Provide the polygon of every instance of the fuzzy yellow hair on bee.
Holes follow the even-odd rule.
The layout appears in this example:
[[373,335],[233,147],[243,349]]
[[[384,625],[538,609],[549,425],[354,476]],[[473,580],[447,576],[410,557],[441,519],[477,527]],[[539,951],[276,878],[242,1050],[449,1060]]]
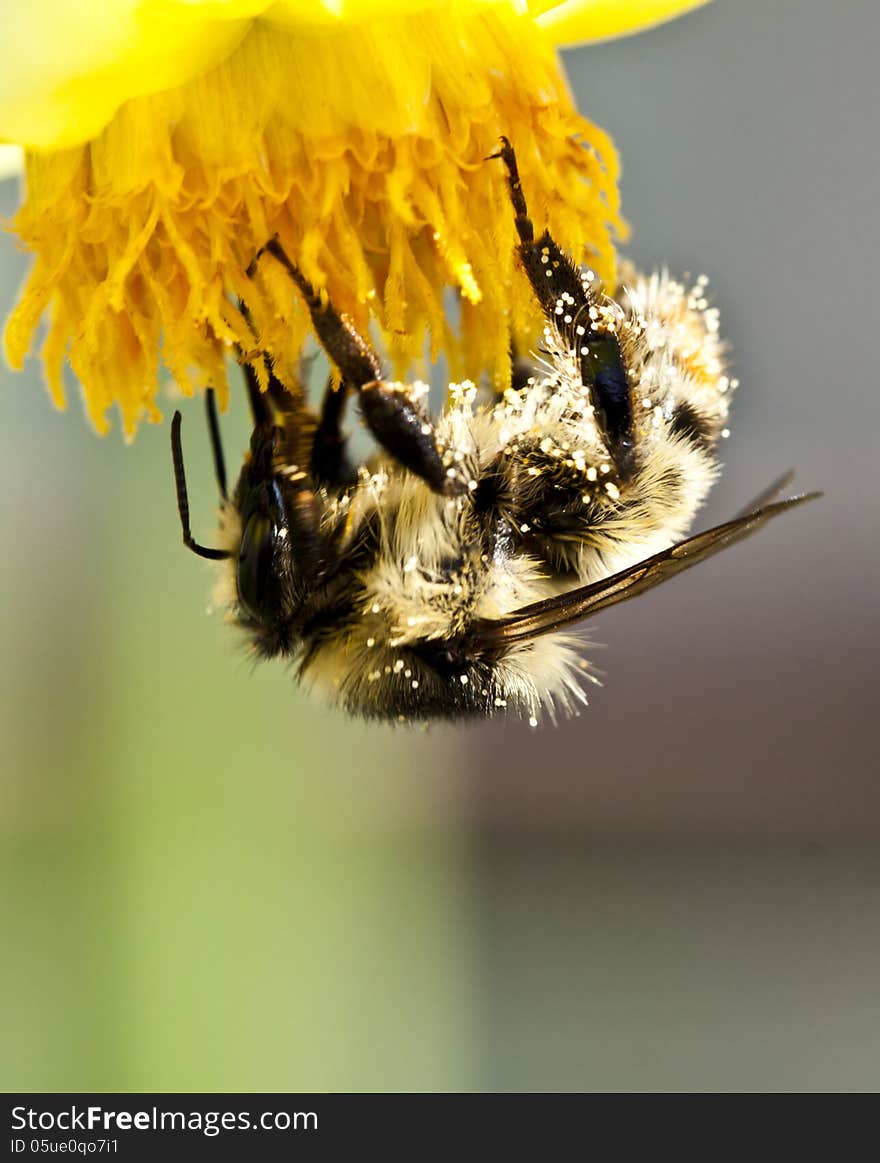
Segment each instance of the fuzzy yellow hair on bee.
[[[751,512],[681,541],[718,474],[717,445],[726,427],[731,389],[715,312],[706,301],[703,279],[690,288],[664,275],[630,276],[615,298],[605,295],[590,272],[579,270],[546,231],[536,239],[509,141],[500,146],[518,235],[518,258],[546,320],[540,358],[499,397],[481,403],[474,383],[451,384],[444,413],[433,420],[426,410],[426,385],[388,382],[371,345],[314,290],[275,239],[256,257],[281,263],[307,304],[318,337],[342,379],[328,388],[318,413],[309,409],[301,383],[282,382],[269,355],[244,365],[254,423],[250,451],[232,495],[228,497],[213,399],[209,394],[209,416],[222,499],[221,547],[209,550],[192,540],[177,413],[172,428],[172,447],[184,543],[195,553],[223,561],[219,598],[248,634],[256,655],[292,659],[302,685],[356,716],[397,721],[512,716],[531,722],[578,712],[590,674],[572,628],[586,617],[654,586],[747,535],[816,494],[775,501],[786,477],[761,497]],[[364,466],[351,464],[340,428],[346,401],[353,392],[381,454]]]

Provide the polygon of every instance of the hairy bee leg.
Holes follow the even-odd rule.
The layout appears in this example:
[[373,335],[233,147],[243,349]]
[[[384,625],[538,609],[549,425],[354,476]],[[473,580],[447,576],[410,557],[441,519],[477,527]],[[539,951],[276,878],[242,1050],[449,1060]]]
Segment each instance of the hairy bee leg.
[[190,526],[190,513],[183,456],[181,434],[182,415],[177,410],[172,418],[171,433],[172,456],[177,503],[183,541],[184,545],[197,555],[210,560],[222,560],[232,556],[228,551],[202,546],[193,539]]
[[[269,403],[261,389],[259,379],[249,356],[241,347],[237,345],[236,352],[239,363],[243,370],[252,419],[255,425],[269,422],[271,413]],[[256,340],[257,334],[250,311],[245,302],[239,297],[238,309]],[[266,355],[261,355],[268,376],[271,375],[271,365]],[[252,279],[255,269],[255,261],[253,259],[246,272],[248,277]]]
[[536,240],[520,180],[515,152],[509,140],[502,136],[502,147],[492,158],[502,159],[507,169],[508,184],[519,240],[518,251],[522,264],[547,321],[558,330],[578,357],[582,382],[588,387],[609,454],[621,479],[626,480],[633,471],[635,458],[633,413],[630,387],[619,342],[613,332],[596,326],[590,312],[596,306],[589,285],[568,255],[557,245],[547,230]]
[[415,405],[407,391],[382,379],[381,366],[375,353],[367,342],[329,302],[324,304],[312,285],[287,255],[277,238],[273,238],[257,253],[249,272],[262,253],[269,253],[282,264],[301,293],[309,310],[318,339],[346,382],[358,393],[362,413],[370,430],[382,447],[404,466],[427,482],[434,491],[446,495],[454,495],[465,491],[467,486],[456,471],[445,464],[432,424]]
[[359,395],[360,408],[369,428],[379,442],[397,461],[426,482],[434,492],[447,496],[460,495],[467,491],[467,483],[457,469],[445,459],[432,424],[422,411],[413,401],[406,385],[397,385],[382,381],[362,385]]
[[332,489],[342,489],[356,484],[358,477],[357,470],[347,454],[347,440],[341,428],[350,389],[344,379],[336,386],[328,382],[323,399],[319,421],[314,434],[311,455],[311,475]]
[[[301,382],[285,383],[275,374],[273,359],[264,351],[247,353],[240,346],[235,349],[239,362],[244,370],[252,415],[255,424],[269,422],[273,414],[273,409],[288,412],[295,408],[305,411],[306,404]],[[255,339],[258,340],[258,334],[249,308],[243,300],[238,299],[238,308]],[[265,371],[265,392],[261,386],[261,380],[256,371],[256,365],[261,361]],[[254,278],[259,252],[248,266],[246,273],[249,278]]]
[[[558,325],[556,310],[559,300],[567,295],[572,299],[570,315],[574,316],[588,312],[590,299],[582,276],[570,258],[555,242],[546,229],[537,241],[521,184],[515,152],[508,138],[501,137],[502,146],[489,160],[501,159],[507,170],[507,181],[519,240],[518,253],[537,299],[546,317]],[[589,316],[585,321],[579,320],[589,326]]]
[[312,285],[287,255],[277,237],[273,237],[258,252],[248,269],[250,275],[255,268],[255,264],[264,253],[271,254],[285,269],[301,293],[309,310],[316,333],[323,347],[350,385],[358,390],[366,383],[381,380],[382,376],[381,366],[375,353],[369,345],[329,302],[325,305]]

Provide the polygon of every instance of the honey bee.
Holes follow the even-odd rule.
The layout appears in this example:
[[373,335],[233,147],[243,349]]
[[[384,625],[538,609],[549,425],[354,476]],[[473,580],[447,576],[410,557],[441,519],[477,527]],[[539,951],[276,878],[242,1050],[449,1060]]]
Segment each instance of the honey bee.
[[[328,388],[319,412],[310,411],[301,384],[282,383],[268,354],[261,369],[244,364],[254,426],[248,455],[232,494],[228,495],[214,399],[208,393],[208,414],[221,497],[219,547],[204,548],[191,535],[178,412],[172,422],[172,449],[183,542],[198,555],[223,561],[219,599],[250,638],[256,656],[290,659],[301,684],[354,715],[394,722],[514,716],[531,722],[578,712],[591,676],[573,629],[585,618],[654,587],[819,494],[776,500],[789,476],[764,493],[747,512],[695,536],[682,539],[719,472],[716,449],[725,428],[733,382],[727,377],[716,312],[706,304],[703,281],[690,288],[663,275],[633,276],[612,299],[556,245],[549,231],[535,238],[511,144],[503,138],[500,150],[518,235],[518,259],[545,319],[541,360],[497,399],[480,403],[474,383],[451,384],[442,416],[427,414],[427,385],[389,382],[370,343],[316,291],[274,238],[251,263],[250,274],[264,255],[283,265],[308,307],[317,337],[342,379]],[[351,463],[341,428],[346,402],[353,394],[381,452],[365,466]]]

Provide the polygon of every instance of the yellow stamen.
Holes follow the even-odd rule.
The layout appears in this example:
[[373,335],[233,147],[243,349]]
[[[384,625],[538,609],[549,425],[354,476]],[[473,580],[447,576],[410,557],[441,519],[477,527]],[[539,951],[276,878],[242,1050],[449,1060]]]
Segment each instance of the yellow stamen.
[[[290,27],[257,20],[223,63],[175,88],[128,100],[95,139],[68,149],[27,153],[27,198],[14,227],[37,258],[20,302],[7,323],[5,342],[9,363],[20,368],[44,314],[49,323],[42,353],[53,401],[63,408],[65,358],[84,387],[88,415],[99,432],[108,429],[107,410],[118,403],[127,437],[143,418],[156,421],[160,359],[186,395],[211,385],[226,395],[226,354],[256,345],[235,301],[247,301],[259,340],[284,367],[293,366],[309,331],[308,315],[281,268],[269,260],[251,284],[244,271],[257,249],[275,233],[309,279],[363,330],[378,322],[392,370],[399,376],[423,359],[427,332],[432,353],[448,352],[453,379],[489,373],[501,384],[508,374],[510,335],[531,344],[536,322],[531,292],[515,264],[513,221],[501,164],[485,161],[504,132],[516,146],[527,201],[539,230],[549,223],[557,240],[608,284],[614,283],[614,243],[625,231],[619,215],[615,151],[606,135],[575,111],[551,44],[526,12],[513,5],[449,2],[415,13],[353,23]],[[445,286],[461,292],[461,320],[455,334],[442,301]]]

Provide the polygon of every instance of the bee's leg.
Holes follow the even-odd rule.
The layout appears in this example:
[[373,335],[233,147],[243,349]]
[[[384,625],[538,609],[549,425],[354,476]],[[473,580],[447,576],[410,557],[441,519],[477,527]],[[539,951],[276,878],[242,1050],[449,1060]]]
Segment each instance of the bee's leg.
[[380,362],[369,344],[330,303],[324,304],[311,284],[288,257],[277,238],[272,238],[258,253],[254,262],[264,253],[269,253],[284,266],[306,301],[318,339],[346,382],[358,393],[362,413],[370,430],[382,447],[404,466],[427,482],[434,491],[447,495],[458,494],[467,488],[456,469],[449,467],[445,461],[432,424],[416,405],[406,388],[383,380]]
[[[236,347],[236,353],[244,374],[252,420],[255,426],[271,423],[271,409],[269,401],[263,393],[255,368],[248,355],[240,347]],[[238,308],[255,338],[257,334],[249,308],[243,300],[238,299]],[[267,356],[264,354],[259,357],[263,361],[267,375],[271,376],[271,364]],[[253,260],[247,271],[248,277],[252,277],[255,267]]]
[[353,485],[357,482],[358,474],[347,453],[347,440],[342,431],[341,426],[349,393],[347,382],[343,379],[336,388],[330,381],[325,391],[320,416],[313,440],[311,458],[311,476],[332,489],[340,490]]
[[503,160],[507,169],[509,189],[519,241],[518,251],[521,262],[546,319],[560,334],[579,358],[582,382],[588,387],[610,456],[623,480],[631,475],[634,459],[633,412],[630,387],[619,343],[615,335],[594,318],[597,300],[589,282],[546,230],[536,241],[521,184],[514,150],[509,140],[503,136],[501,149],[491,157]]
[[[244,373],[252,419],[255,426],[271,423],[272,411],[269,398],[261,389],[255,369],[250,362],[243,362],[242,367]],[[267,374],[271,374],[267,361],[266,360]]]
[[[305,411],[305,399],[301,383],[284,384],[275,373],[273,361],[265,351],[247,352],[237,346],[236,353],[244,372],[252,418],[255,425],[271,424],[277,412],[289,412],[293,410]],[[239,298],[238,308],[257,341],[258,335],[250,311],[245,302]],[[258,376],[256,368],[258,363],[262,363],[265,374],[262,378]],[[254,275],[256,260],[247,269],[248,278]],[[265,382],[265,390],[260,386]]]
[[503,160],[507,169],[509,192],[514,211],[516,228],[519,238],[518,252],[525,271],[546,317],[558,324],[556,309],[560,301],[567,307],[565,314],[575,315],[588,311],[590,300],[588,285],[570,258],[555,242],[547,230],[536,241],[534,226],[529,214],[521,183],[514,149],[507,137],[501,137],[502,147],[490,158]]

